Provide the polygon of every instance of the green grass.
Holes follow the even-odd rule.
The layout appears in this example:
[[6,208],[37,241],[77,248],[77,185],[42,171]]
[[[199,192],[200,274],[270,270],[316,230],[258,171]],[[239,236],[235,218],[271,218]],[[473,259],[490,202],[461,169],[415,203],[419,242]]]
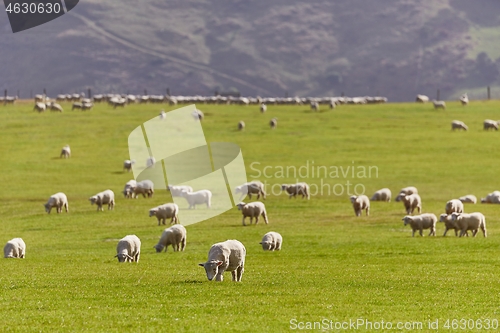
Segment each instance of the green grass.
[[[300,322],[355,320],[361,318],[373,321],[420,321],[427,332],[427,321],[439,319],[441,332],[446,319],[500,319],[498,304],[500,285],[498,278],[500,229],[497,205],[467,205],[466,212],[481,211],[486,215],[489,237],[466,238],[442,237],[444,227],[439,223],[436,237],[411,237],[411,230],[403,225],[404,208],[400,202],[372,203],[371,216],[355,218],[346,192],[341,195],[315,195],[308,201],[270,194],[266,202],[270,223],[241,227],[241,213],[234,209],[202,223],[187,226],[188,242],[184,253],[156,253],[153,249],[164,227],[148,216],[148,209],[171,200],[167,192],[158,191],[152,199],[125,200],[119,193],[132,175],[121,172],[123,160],[128,158],[127,137],[134,128],[158,114],[163,106],[139,105],[113,110],[102,103],[89,112],[34,113],[30,103],[0,107],[1,155],[0,192],[1,242],[21,236],[28,246],[25,260],[1,260],[0,289],[0,328],[6,332],[54,332],[77,331],[106,332],[206,332],[210,331],[273,332],[289,331],[292,318]],[[375,166],[379,172],[371,177],[303,177],[298,180],[340,188],[348,182],[363,185],[369,197],[378,188],[389,187],[395,195],[403,186],[416,186],[423,198],[423,212],[442,213],[446,200],[473,193],[479,198],[498,188],[498,132],[483,132],[482,121],[487,118],[500,120],[500,102],[472,102],[467,108],[450,101],[446,111],[434,111],[431,105],[399,104],[347,106],[312,114],[306,106],[269,106],[267,114],[261,115],[256,107],[197,105],[206,114],[203,126],[208,142],[233,142],[241,146],[249,179],[268,168],[271,178],[260,176],[269,186],[295,181],[293,174],[281,178],[278,169],[308,165],[344,168]],[[228,239],[237,239],[244,243],[248,253],[242,283],[232,283],[228,272],[223,283],[207,281],[204,270],[196,264],[205,262],[210,245]],[[138,234],[143,244],[140,263],[120,265],[114,257],[117,240],[128,234]],[[96,212],[87,197],[107,188],[114,190],[118,198],[115,211]],[[42,205],[50,195],[59,191],[65,192],[69,199],[70,213],[46,215]],[[258,242],[268,230],[283,234],[284,242],[282,252],[263,252]],[[451,132],[449,123],[454,119],[463,120],[469,127],[469,132]],[[72,159],[59,159],[60,148],[66,144],[72,147]],[[278,128],[271,132],[267,121],[278,116]],[[239,120],[244,120],[247,127],[242,133],[235,130]]]

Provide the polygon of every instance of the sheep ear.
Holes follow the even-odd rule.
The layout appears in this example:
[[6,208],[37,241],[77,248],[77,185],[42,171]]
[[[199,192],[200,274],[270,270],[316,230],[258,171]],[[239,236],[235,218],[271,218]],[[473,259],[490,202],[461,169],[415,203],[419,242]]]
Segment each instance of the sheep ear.
[[114,258],[117,258],[118,256],[119,255],[115,255]]
[[199,266],[204,267],[204,263],[199,263]]
[[217,266],[220,266],[224,263],[222,261],[218,261],[217,264]]

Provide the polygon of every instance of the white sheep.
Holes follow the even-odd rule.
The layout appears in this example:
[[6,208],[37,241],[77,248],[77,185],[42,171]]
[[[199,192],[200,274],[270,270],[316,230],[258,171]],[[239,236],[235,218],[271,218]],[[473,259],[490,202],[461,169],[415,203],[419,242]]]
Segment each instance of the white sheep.
[[250,217],[250,223],[251,225],[254,217],[256,219],[255,224],[257,224],[261,215],[264,219],[265,223],[268,224],[268,219],[266,209],[264,203],[259,201],[248,203],[241,202],[237,204],[238,210],[241,210],[243,217],[242,222],[243,226],[246,226],[245,221],[246,217]]
[[38,102],[36,103],[35,103],[33,111],[34,110],[35,110],[39,112],[40,113],[45,111],[46,109],[46,104],[42,102]]
[[303,198],[307,197],[307,199],[310,199],[310,191],[309,186],[307,183],[303,182],[298,182],[300,183],[292,184],[282,184],[281,187],[282,191],[286,191],[289,195],[289,198],[296,197],[297,193],[298,194],[302,195],[302,199]]
[[419,231],[420,236],[423,236],[423,229],[430,229],[429,236],[435,236],[437,217],[433,214],[426,213],[426,214],[417,215],[413,216],[406,216],[401,220],[404,221],[404,226],[410,224],[412,231],[412,237],[414,237],[416,231]]
[[127,235],[118,242],[116,250],[118,254],[114,257],[117,257],[119,262],[134,262],[138,263],[140,258],[141,240],[135,235]]
[[149,157],[146,161],[146,167],[149,168],[154,168],[154,167],[156,163],[156,159],[153,156]]
[[434,106],[435,109],[440,109],[438,108],[445,109],[446,109],[446,105],[445,101],[439,101],[433,100],[432,102]]
[[267,110],[267,105],[263,103],[260,105],[260,111],[261,113],[265,113]]
[[478,212],[468,214],[464,213],[452,213],[452,221],[456,221],[458,227],[461,231],[459,237],[461,237],[466,234],[468,230],[472,230],[472,237],[475,237],[477,233],[479,228],[482,230],[484,237],[487,237],[486,223],[485,218],[483,214]]
[[183,197],[182,193],[183,191],[188,192],[193,192],[193,188],[191,186],[183,185],[176,186],[174,185],[168,185],[167,188],[167,190],[171,192],[172,197]]
[[132,171],[132,166],[135,164],[135,160],[124,160],[123,165],[123,170],[128,172]]
[[486,119],[485,121],[484,119],[483,126],[484,130],[488,130],[493,129],[496,131],[498,131],[498,122],[494,120]]
[[72,104],[72,110],[77,109],[82,109],[83,105],[83,104],[79,102],[76,102]]
[[60,104],[55,103],[51,103],[50,106],[50,110],[53,111],[63,112],[63,109]]
[[460,130],[462,129],[466,131],[468,130],[468,126],[464,123],[461,121],[457,120],[453,120],[451,123],[451,129],[453,130],[458,129],[456,130]]
[[174,252],[180,251],[184,251],[186,244],[187,236],[187,232],[184,226],[180,224],[178,224],[168,228],[163,231],[160,239],[157,245],[153,246],[159,254],[164,249],[166,253],[168,245],[172,245]]
[[407,195],[411,194],[418,193],[418,191],[416,187],[410,186],[411,187],[406,187],[401,189],[395,201],[397,202],[401,201],[401,199],[403,195]]
[[66,145],[61,149],[60,158],[67,158],[71,157],[71,150],[69,145]]
[[334,99],[332,99],[334,98],[330,99],[329,105],[330,109],[335,109],[336,107],[336,103]]
[[353,195],[349,198],[352,204],[356,216],[360,216],[362,215],[362,211],[365,210],[366,216],[369,216],[370,205],[370,201],[366,195],[362,195],[358,196]]
[[182,191],[182,195],[187,201],[189,205],[188,209],[196,209],[196,205],[199,204],[206,204],[208,209],[209,208],[211,207],[211,199],[212,195],[211,191],[207,190],[199,190],[201,191],[194,192],[190,192]]
[[214,244],[209,250],[207,262],[198,264],[205,268],[206,273],[208,280],[212,281],[215,276],[216,281],[223,281],[223,273],[229,270],[232,274],[232,281],[241,282],[243,271],[244,273],[244,266],[246,254],[246,249],[242,243],[236,240],[227,240],[227,241]]
[[402,195],[401,198],[405,207],[407,215],[408,214],[413,214],[413,213],[416,207],[417,207],[419,215],[421,213],[422,205],[421,199],[419,195],[416,193],[408,195]]
[[162,120],[166,118],[166,114],[164,110],[161,110],[160,115],[159,113],[159,118]]
[[82,108],[81,106],[82,111],[89,110],[91,110],[93,107],[93,103],[89,102],[85,103],[82,103]]
[[244,197],[246,193],[250,199],[252,198],[252,194],[253,194],[257,195],[257,199],[260,199],[260,196],[262,196],[264,200],[266,197],[265,187],[263,183],[257,180],[235,187],[235,194],[242,193],[240,200]]
[[261,244],[264,251],[277,251],[281,250],[282,242],[283,242],[282,237],[279,233],[275,232],[268,232],[263,236],[262,241],[258,244]]
[[490,193],[484,198],[481,199],[481,203],[485,203],[500,204],[500,191],[495,191],[491,193]]
[[4,258],[25,258],[26,249],[26,245],[22,238],[14,238],[10,240],[9,240],[4,247]]
[[149,210],[149,217],[156,216],[158,221],[159,226],[161,221],[165,226],[166,222],[166,219],[169,218],[171,219],[170,224],[175,223],[173,224],[179,223],[178,215],[179,211],[179,208],[177,204],[173,203],[168,203],[156,207]]
[[311,101],[310,106],[311,110],[315,111],[319,111],[319,105],[317,101]]
[[463,94],[465,95],[462,95],[459,99],[462,105],[463,106],[464,106],[468,105],[469,101],[469,99],[467,93]]
[[152,181],[150,180],[142,180],[144,181],[137,182],[135,187],[133,191],[136,198],[137,198],[139,194],[142,194],[145,198],[147,194],[148,199],[149,198],[153,197],[154,191],[154,185]]
[[[445,226],[445,231],[443,235],[444,236],[446,236],[447,231],[451,229],[453,229],[455,232],[455,236],[459,236],[458,235],[459,228],[456,222],[452,220],[452,216],[447,214],[441,214],[439,220],[439,222],[444,222]],[[468,232],[466,232],[467,237],[468,236]]]
[[196,110],[192,112],[192,115],[193,119],[198,120],[200,121],[204,119],[204,115],[202,111],[198,109],[196,109]]
[[135,196],[134,189],[136,188],[137,184],[136,180],[129,180],[125,185],[123,192],[125,198],[134,198]]
[[46,204],[44,204],[44,205],[46,212],[50,214],[52,208],[56,206],[56,211],[57,213],[61,213],[64,206],[66,212],[70,211],[69,210],[69,207],[67,198],[65,194],[61,192],[60,192],[51,196]]
[[446,203],[445,210],[446,214],[452,214],[453,212],[462,213],[464,212],[464,208],[463,204],[460,200],[456,199],[452,199]]
[[245,122],[243,121],[239,121],[238,126],[238,130],[240,130],[240,131],[244,129],[245,127]]
[[429,97],[425,95],[417,95],[416,98],[416,102],[419,103],[425,103],[429,101]]
[[271,129],[273,129],[277,128],[277,120],[279,119],[275,118],[273,118],[271,119],[269,124],[270,124]]
[[100,192],[93,196],[89,198],[89,200],[91,204],[92,205],[96,204],[97,206],[97,211],[103,211],[103,205],[108,205],[108,210],[112,210],[115,206],[114,193],[112,190],[107,189],[107,190]]
[[375,192],[370,200],[373,201],[379,201],[390,202],[392,194],[389,188],[384,188]]
[[477,202],[477,198],[473,195],[466,195],[459,198],[459,200],[463,203],[471,203],[476,204]]

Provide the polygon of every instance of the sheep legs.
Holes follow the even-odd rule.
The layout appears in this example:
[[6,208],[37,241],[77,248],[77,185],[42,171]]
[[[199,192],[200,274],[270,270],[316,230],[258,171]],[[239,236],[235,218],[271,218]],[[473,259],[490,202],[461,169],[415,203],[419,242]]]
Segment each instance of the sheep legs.
[[241,282],[242,275],[244,271],[244,267],[243,266],[239,266],[237,269],[232,271],[232,281]]

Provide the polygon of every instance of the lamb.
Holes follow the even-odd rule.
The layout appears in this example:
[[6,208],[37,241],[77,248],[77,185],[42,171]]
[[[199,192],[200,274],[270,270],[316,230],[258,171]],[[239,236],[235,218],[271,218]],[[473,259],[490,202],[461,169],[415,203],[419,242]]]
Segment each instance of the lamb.
[[79,102],[76,102],[72,104],[72,110],[77,109],[82,109],[83,105],[83,104]]
[[130,180],[130,181],[126,183],[123,191],[124,197],[128,199],[129,198],[134,198],[135,196],[134,189],[136,188],[137,184],[138,183],[134,180]]
[[159,118],[162,120],[166,118],[166,114],[164,110],[161,110],[160,115],[159,113]]
[[177,204],[173,203],[168,203],[156,207],[149,210],[149,217],[156,216],[158,221],[158,227],[162,221],[163,225],[167,224],[166,223],[166,218],[171,218],[170,224],[175,223],[173,224],[179,223],[178,215],[179,211],[179,208]]
[[498,131],[498,122],[494,120],[486,119],[485,121],[484,119],[483,126],[484,130],[488,130],[493,129],[496,131]]
[[407,214],[412,214],[417,207],[419,215],[421,213],[422,205],[421,199],[419,195],[416,193],[408,195],[403,195],[401,198],[405,207]]
[[82,111],[89,110],[91,110],[93,107],[93,103],[89,102],[85,102],[87,103],[83,102],[81,107]]
[[311,110],[315,111],[319,111],[319,106],[318,102],[314,101],[311,101],[310,105],[311,109]]
[[486,198],[482,198],[481,201],[481,203],[485,203],[500,204],[500,192],[498,191],[494,191],[486,196]]
[[268,224],[268,219],[266,209],[264,203],[260,202],[261,201],[257,201],[255,202],[249,203],[247,204],[243,202],[241,202],[237,204],[238,210],[241,210],[242,212],[243,217],[242,222],[243,226],[246,226],[245,221],[246,217],[250,217],[250,223],[251,225],[254,217],[256,219],[255,224],[257,224],[259,220],[259,217],[262,215],[266,224]]
[[45,111],[46,109],[46,104],[42,102],[38,102],[36,103],[35,104],[35,105],[33,109],[34,110],[38,111],[40,113]]
[[[456,222],[452,220],[452,216],[447,214],[441,214],[440,217],[439,222],[444,222],[445,226],[445,231],[443,235],[443,237],[446,236],[447,231],[451,229],[453,229],[455,232],[455,236],[458,236],[458,232],[459,228]],[[468,237],[468,232],[467,235]]]
[[71,150],[69,145],[65,145],[62,149],[60,154],[60,158],[65,157],[63,158],[67,158],[71,157]]
[[44,206],[47,213],[50,214],[52,208],[56,206],[56,211],[57,213],[61,213],[64,206],[66,212],[70,211],[69,210],[69,207],[67,198],[65,194],[61,192],[58,192],[50,197],[48,201]]
[[50,108],[51,111],[54,111],[63,112],[63,109],[60,104],[55,103],[51,103]]
[[25,243],[22,238],[14,238],[10,240],[9,240],[4,247],[4,258],[25,258],[26,247]]
[[445,101],[438,101],[434,100],[432,101],[435,109],[440,109],[438,108],[445,109],[446,109],[446,105]]
[[410,186],[411,187],[406,187],[401,189],[396,199],[397,202],[401,201],[402,196],[405,195],[414,194],[418,193],[418,191],[416,187]]
[[451,214],[454,212],[461,213],[465,212],[464,211],[463,203],[460,200],[456,199],[452,199],[446,203],[445,210],[446,214],[450,215]]
[[417,95],[416,98],[416,102],[419,103],[425,103],[429,101],[429,97],[425,95]]
[[204,119],[204,115],[202,111],[198,109],[196,109],[196,110],[192,112],[192,115],[195,120],[200,120],[200,121]]
[[91,204],[92,205],[96,204],[97,206],[97,211],[103,211],[103,205],[107,204],[108,206],[108,210],[112,210],[115,206],[114,193],[112,190],[107,189],[107,190],[100,192],[93,196],[89,198],[89,200]]
[[366,216],[369,216],[370,205],[370,201],[366,195],[362,195],[358,196],[353,195],[349,198],[353,206],[355,213],[356,216],[360,216],[362,215],[362,211],[365,210]]
[[169,245],[172,245],[174,252],[180,251],[184,251],[186,246],[187,232],[184,226],[180,224],[169,227],[164,230],[158,243],[154,247],[159,254],[164,249],[166,253]]
[[460,130],[462,129],[466,131],[468,130],[468,126],[464,123],[461,121],[457,120],[453,120],[451,123],[451,129],[453,130],[458,129],[456,130]]
[[466,93],[459,98],[461,99],[459,99],[462,105],[463,106],[464,106],[468,105],[469,101],[469,99],[467,93]]
[[472,230],[472,237],[475,237],[477,233],[479,228],[482,230],[484,237],[487,237],[486,223],[485,218],[483,214],[478,212],[468,214],[464,213],[452,213],[452,221],[456,221],[458,227],[461,231],[459,237],[461,237],[466,234],[468,230]]
[[463,203],[471,203],[476,204],[477,202],[477,198],[473,195],[467,195],[459,198],[459,200]]
[[306,196],[309,201],[310,197],[310,191],[308,183],[300,182],[299,183],[293,184],[292,185],[286,184],[282,184],[281,189],[282,187],[282,191],[286,191],[289,195],[289,198],[296,197],[297,194],[301,194],[304,199]]
[[426,213],[426,214],[417,215],[413,216],[406,216],[401,220],[404,221],[404,226],[410,224],[412,231],[412,237],[414,237],[416,231],[419,231],[420,236],[423,236],[423,229],[430,229],[429,236],[435,236],[437,217],[433,214]]
[[392,194],[389,188],[384,188],[375,192],[371,199],[369,200],[374,201],[379,201],[390,202]]
[[279,233],[275,232],[268,232],[263,236],[262,241],[258,244],[261,244],[264,251],[277,251],[281,250],[282,242],[282,237]]
[[273,118],[271,119],[269,124],[270,124],[271,129],[273,129],[277,128],[277,120],[279,119],[275,118]]
[[149,157],[146,161],[146,167],[149,168],[154,168],[154,167],[156,163],[156,159],[153,156]]
[[260,105],[260,111],[261,113],[265,113],[267,110],[267,105],[263,103]]
[[227,241],[214,244],[209,250],[207,262],[198,264],[205,268],[206,274],[209,281],[212,281],[215,276],[216,281],[223,281],[223,273],[229,270],[232,274],[232,281],[241,282],[243,271],[244,273],[244,266],[246,253],[246,249],[242,243],[236,240],[227,240]]
[[189,209],[196,209],[196,205],[205,203],[207,205],[207,209],[211,207],[211,199],[212,195],[211,191],[207,190],[199,190],[201,191],[194,192],[190,192],[182,191],[182,196],[186,199],[189,204],[188,210]]
[[257,180],[235,187],[235,194],[242,193],[240,200],[244,197],[246,193],[250,199],[252,198],[252,194],[256,194],[257,195],[257,199],[261,199],[260,198],[261,195],[265,200],[266,198],[265,187],[263,183]]
[[154,185],[152,181],[150,180],[144,180],[139,182],[138,183],[137,181],[136,186],[133,190],[133,192],[136,198],[140,194],[142,194],[144,198],[147,196],[148,198],[152,198],[154,193]]
[[240,130],[240,131],[244,129],[245,128],[245,124],[244,121],[240,121],[238,124],[238,130]]
[[334,99],[332,99],[334,98],[330,99],[329,105],[330,109],[335,109],[336,107],[336,103]]
[[193,192],[193,188],[190,186],[184,185],[176,186],[172,185],[168,185],[167,188],[167,190],[171,192],[172,197],[183,197],[182,193],[183,191],[188,192]]
[[118,241],[117,248],[117,255],[114,257],[117,257],[119,262],[134,262],[138,263],[140,258],[140,254],[141,242],[139,238],[135,235],[128,235]]
[[129,172],[132,170],[132,166],[135,164],[135,160],[124,160],[123,165],[123,170]]

